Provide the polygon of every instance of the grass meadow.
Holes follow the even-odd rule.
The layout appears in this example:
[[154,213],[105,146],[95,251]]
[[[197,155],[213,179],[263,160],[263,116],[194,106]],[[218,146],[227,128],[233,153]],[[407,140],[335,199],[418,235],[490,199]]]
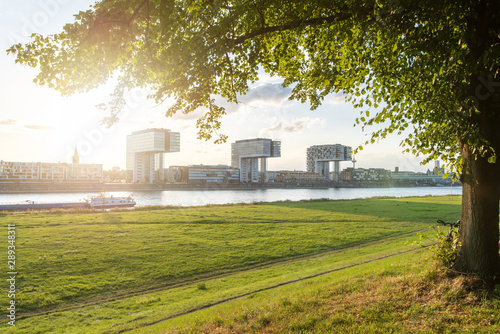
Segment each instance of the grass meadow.
[[[365,291],[371,276],[380,279],[386,290],[418,279],[428,265],[424,259],[428,254],[404,244],[417,239],[417,232],[431,233],[436,220],[455,221],[460,217],[460,196],[397,198],[379,198],[358,200],[282,202],[190,207],[160,207],[100,212],[55,210],[46,212],[16,213],[0,213],[1,225],[16,224],[16,311],[16,329],[9,328],[5,321],[0,323],[3,328],[16,333],[116,333],[126,331],[163,333],[168,332],[283,332],[322,331],[332,327],[330,313],[321,311],[320,317],[324,323],[314,317],[309,327],[302,325],[287,327],[288,318],[293,316],[295,304],[304,304],[297,314],[315,312],[308,303],[318,290],[326,292],[316,302],[327,308],[332,307],[325,304],[331,289],[338,292],[339,283],[349,291]],[[350,312],[335,318],[340,323],[345,317],[345,330],[353,330],[363,324]],[[8,305],[7,294],[1,294],[0,305]],[[8,240],[5,226],[2,232],[3,240]],[[388,279],[403,273],[404,278]]]

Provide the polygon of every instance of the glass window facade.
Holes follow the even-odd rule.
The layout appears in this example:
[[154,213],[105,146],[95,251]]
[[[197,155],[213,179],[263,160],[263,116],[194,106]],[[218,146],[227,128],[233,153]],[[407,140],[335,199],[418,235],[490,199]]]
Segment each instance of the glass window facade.
[[234,183],[239,182],[239,169],[224,165],[195,165],[189,166],[188,183]]
[[157,177],[163,178],[163,173],[158,173],[158,170],[164,168],[164,157],[163,153],[180,152],[180,133],[171,131],[167,129],[162,129],[154,128],[134,132],[127,137],[126,169],[133,172],[133,182],[154,182]]
[[351,147],[338,144],[332,145],[315,145],[307,148],[307,171],[310,173],[324,173],[328,174],[329,167],[326,165],[331,161],[351,161]]
[[[262,181],[267,182],[267,158],[272,157],[281,157],[281,142],[262,138],[257,138],[255,139],[250,139],[237,141],[231,145],[231,166],[240,170],[240,182],[257,182]],[[261,171],[259,175],[258,160],[260,159]]]

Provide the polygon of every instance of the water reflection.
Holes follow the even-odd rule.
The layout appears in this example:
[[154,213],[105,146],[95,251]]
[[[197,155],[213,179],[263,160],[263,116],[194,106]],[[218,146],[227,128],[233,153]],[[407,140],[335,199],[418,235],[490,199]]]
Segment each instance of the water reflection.
[[[193,206],[215,204],[238,203],[265,202],[287,200],[296,201],[301,200],[326,198],[331,199],[343,199],[366,198],[380,196],[400,197],[433,195],[433,196],[454,194],[459,196],[462,192],[462,187],[449,188],[445,187],[411,187],[409,188],[340,188],[318,189],[272,189],[250,190],[221,190],[199,191],[159,191],[137,192],[109,192],[109,195],[120,196],[126,196],[133,195],[137,203],[137,206],[156,205]],[[48,194],[0,194],[0,203],[10,202],[18,203],[28,200],[39,202],[55,202],[82,201],[88,197],[98,195],[95,193],[52,193]]]

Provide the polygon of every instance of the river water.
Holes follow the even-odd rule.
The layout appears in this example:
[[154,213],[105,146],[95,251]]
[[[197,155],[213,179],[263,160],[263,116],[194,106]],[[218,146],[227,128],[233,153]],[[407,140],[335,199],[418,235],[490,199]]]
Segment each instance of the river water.
[[[188,206],[194,206],[214,204],[266,202],[289,200],[293,201],[313,199],[348,199],[378,197],[380,196],[399,197],[417,196],[461,195],[462,187],[409,187],[407,188],[339,188],[317,189],[277,189],[243,190],[169,191],[123,192],[107,192],[108,196],[112,195],[116,197],[133,195],[138,206],[159,205]],[[83,202],[85,198],[98,195],[97,193],[61,193],[25,194],[0,194],[0,203],[19,203],[27,201],[44,202]]]

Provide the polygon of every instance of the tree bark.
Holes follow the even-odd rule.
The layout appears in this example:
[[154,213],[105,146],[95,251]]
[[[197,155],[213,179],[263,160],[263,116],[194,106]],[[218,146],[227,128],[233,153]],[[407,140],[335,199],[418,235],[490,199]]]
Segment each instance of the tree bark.
[[499,242],[499,206],[500,184],[500,172],[499,163],[490,163],[487,159],[472,153],[468,145],[462,145],[462,152],[463,164],[462,177],[463,191],[460,231],[459,236],[460,245],[455,264],[453,269],[459,272],[476,274],[483,278],[490,278],[500,273]]
[[[457,136],[461,137],[462,174],[461,179],[463,186],[461,221],[459,236],[460,247],[458,251],[454,269],[460,272],[476,274],[483,278],[489,279],[500,273],[499,243],[499,207],[500,185],[500,157],[496,163],[488,163],[488,157],[498,157],[500,150],[500,116],[498,84],[498,67],[491,67],[481,66],[479,60],[491,57],[488,50],[497,43],[497,37],[490,33],[490,28],[497,25],[498,1],[483,0],[469,2],[468,30],[466,36],[469,47],[469,63],[471,67],[471,74],[468,81],[467,97],[463,97],[462,101],[467,101],[471,96],[475,107],[469,110],[470,114],[464,118],[464,122],[472,127],[461,128]],[[472,136],[466,133],[473,129],[478,132]],[[486,157],[482,157],[478,151],[482,150]],[[491,148],[485,151],[484,147]]]

